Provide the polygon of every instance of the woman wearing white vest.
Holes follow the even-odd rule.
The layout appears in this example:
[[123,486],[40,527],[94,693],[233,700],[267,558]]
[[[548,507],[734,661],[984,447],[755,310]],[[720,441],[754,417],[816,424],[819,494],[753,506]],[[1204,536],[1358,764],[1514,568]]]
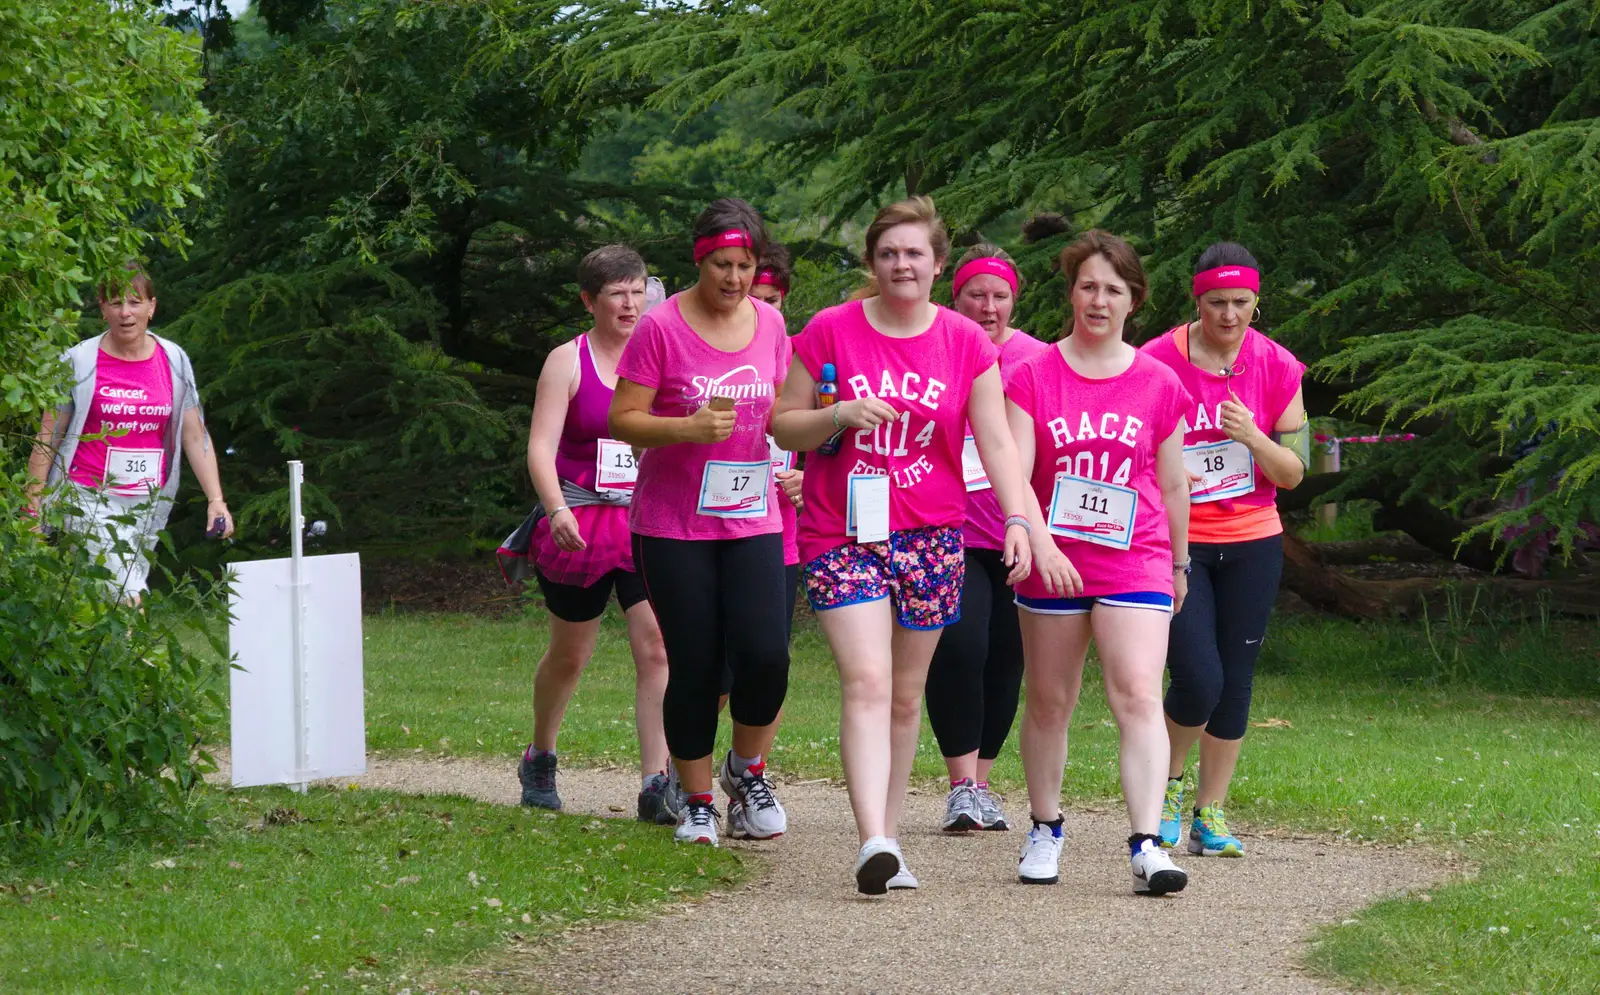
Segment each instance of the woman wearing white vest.
[[[191,361],[181,347],[148,331],[156,304],[152,282],[137,266],[129,265],[125,289],[118,294],[102,285],[99,306],[108,330],[69,349],[63,359],[72,366],[73,386],[67,403],[46,415],[28,466],[34,483],[29,509],[37,515],[41,502],[68,501],[65,528],[85,535],[92,554],[103,555],[112,575],[110,586],[117,597],[136,603],[147,586],[149,554],[161,529],[165,527],[178,487],[183,456],[187,457],[208,499],[206,522],[210,535],[220,520],[222,537],[232,536],[234,524],[222,493],[215,451],[205,426]],[[132,527],[114,519],[132,515]]]

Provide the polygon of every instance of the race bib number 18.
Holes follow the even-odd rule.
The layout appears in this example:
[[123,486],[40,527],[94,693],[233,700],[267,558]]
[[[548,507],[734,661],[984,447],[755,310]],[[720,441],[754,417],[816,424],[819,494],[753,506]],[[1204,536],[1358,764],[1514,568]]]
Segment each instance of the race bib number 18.
[[1048,525],[1053,534],[1122,550],[1129,550],[1138,509],[1139,499],[1138,492],[1130,488],[1063,473],[1057,476],[1048,516]]
[[722,518],[743,518],[764,517],[767,513],[767,503],[771,488],[771,464],[769,459],[751,463],[718,461],[708,461],[705,465],[697,510],[698,514]]
[[1254,460],[1247,447],[1237,441],[1225,440],[1218,442],[1183,447],[1183,460],[1186,470],[1203,478],[1201,482],[1193,485],[1190,494],[1191,504],[1212,502],[1251,493],[1256,489]]

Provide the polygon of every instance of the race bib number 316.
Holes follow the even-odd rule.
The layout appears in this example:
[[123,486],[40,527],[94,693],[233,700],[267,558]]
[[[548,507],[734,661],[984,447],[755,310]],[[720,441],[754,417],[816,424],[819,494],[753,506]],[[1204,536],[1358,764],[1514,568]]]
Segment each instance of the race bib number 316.
[[1067,474],[1058,474],[1048,514],[1048,525],[1053,534],[1123,550],[1129,549],[1138,510],[1139,498],[1137,491],[1130,488]]
[[143,493],[152,488],[160,488],[163,477],[162,473],[163,451],[159,449],[125,449],[110,447],[107,452],[105,483],[113,491],[126,494]]

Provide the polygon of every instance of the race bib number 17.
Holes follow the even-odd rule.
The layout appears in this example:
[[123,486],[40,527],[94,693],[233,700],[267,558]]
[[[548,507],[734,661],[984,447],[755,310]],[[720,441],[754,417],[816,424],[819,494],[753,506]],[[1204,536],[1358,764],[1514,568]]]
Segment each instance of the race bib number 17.
[[705,465],[697,509],[698,514],[723,518],[745,518],[764,517],[767,513],[767,503],[771,488],[772,467],[769,459],[751,463],[719,461],[708,461]]

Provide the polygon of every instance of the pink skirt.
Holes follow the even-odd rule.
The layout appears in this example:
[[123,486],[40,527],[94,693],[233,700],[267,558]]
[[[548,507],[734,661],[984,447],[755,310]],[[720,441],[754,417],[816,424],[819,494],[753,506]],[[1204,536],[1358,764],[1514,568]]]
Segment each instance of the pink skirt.
[[634,571],[627,507],[610,505],[587,505],[571,509],[587,547],[577,551],[564,551],[552,539],[549,518],[541,519],[535,527],[530,546],[530,556],[539,572],[548,579],[557,583],[581,587],[589,587],[614,570]]

